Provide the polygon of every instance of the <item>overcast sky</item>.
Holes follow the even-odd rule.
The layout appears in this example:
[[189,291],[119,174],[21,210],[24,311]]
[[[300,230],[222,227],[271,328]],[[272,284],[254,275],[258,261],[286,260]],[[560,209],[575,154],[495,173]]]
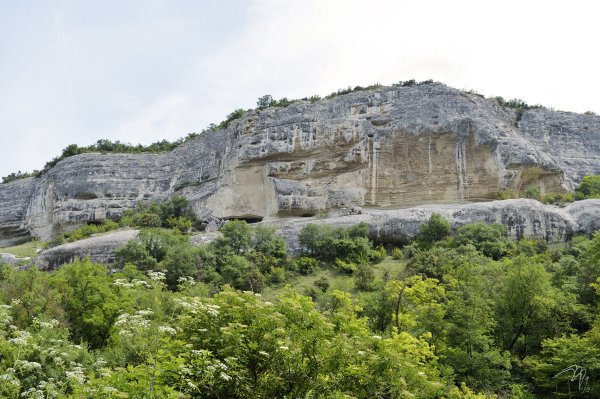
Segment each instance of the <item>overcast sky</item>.
[[147,144],[164,138],[173,140],[220,121],[235,108],[254,108],[259,95],[294,98],[328,93],[349,85],[388,84],[413,78],[420,80],[432,79],[460,89],[472,89],[487,96],[499,95],[572,112],[600,111],[600,34],[597,20],[600,9],[597,1],[563,1],[508,0],[498,1],[306,0],[188,1],[180,0],[57,1],[0,0],[0,177],[12,172],[39,169],[69,144],[89,145],[101,138]]

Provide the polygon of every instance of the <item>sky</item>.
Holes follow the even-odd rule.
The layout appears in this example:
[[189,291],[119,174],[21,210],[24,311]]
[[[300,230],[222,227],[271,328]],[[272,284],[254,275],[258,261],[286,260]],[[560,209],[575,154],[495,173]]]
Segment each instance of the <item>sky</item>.
[[600,3],[594,0],[553,1],[521,0],[485,1],[449,0],[219,0],[111,0],[95,1],[63,0],[0,0],[0,177],[12,172],[39,169],[69,144],[90,145],[103,138],[144,145],[163,139],[174,140],[223,120],[235,108],[254,108],[260,96],[297,98],[328,94],[342,87],[379,83],[389,85],[405,79],[432,79],[460,89],[474,90],[487,96],[502,96],[567,111],[600,113],[600,38],[596,16],[600,15]]

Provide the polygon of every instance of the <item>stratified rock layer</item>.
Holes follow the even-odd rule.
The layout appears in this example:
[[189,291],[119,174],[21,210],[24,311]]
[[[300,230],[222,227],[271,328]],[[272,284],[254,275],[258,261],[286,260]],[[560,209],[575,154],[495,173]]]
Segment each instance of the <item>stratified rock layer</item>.
[[450,222],[453,229],[467,224],[479,222],[504,224],[507,228],[509,235],[517,239],[526,237],[544,239],[550,242],[562,242],[576,234],[588,235],[600,228],[600,200],[595,199],[576,202],[563,208],[543,204],[537,201],[528,199],[509,200],[459,205],[429,205],[397,210],[372,210],[363,212],[362,214],[303,221],[296,220],[277,224],[280,233],[286,240],[291,254],[298,254],[301,250],[298,240],[299,231],[308,223],[328,224],[339,227],[349,227],[363,222],[368,224],[370,239],[383,243],[406,244],[419,233],[421,225],[427,222],[434,212],[439,213]]
[[[438,212],[449,221],[454,229],[466,224],[478,222],[499,223],[506,226],[510,235],[516,238],[530,237],[541,238],[551,241],[563,241],[576,234],[588,234],[600,228],[600,200],[587,200],[574,203],[562,208],[542,204],[534,200],[519,199],[482,203],[437,206],[429,205],[398,210],[367,210],[360,214],[326,218],[292,219],[268,223],[278,228],[278,233],[285,238],[290,253],[296,255],[301,252],[297,234],[309,223],[328,224],[339,227],[349,227],[363,222],[368,224],[370,238],[380,243],[406,244],[419,233],[421,225],[427,222],[433,212]],[[42,252],[34,261],[35,265],[48,271],[77,259],[89,257],[92,261],[110,265],[115,263],[115,251],[137,236],[136,230],[114,232],[59,246]],[[198,234],[189,238],[193,245],[205,245],[220,237],[220,232]]]
[[586,175],[600,173],[600,117],[557,112],[539,109],[527,111],[519,119],[514,111],[501,108],[496,101],[438,84],[425,84],[412,87],[389,87],[353,93],[313,103],[299,101],[287,107],[252,111],[222,130],[208,132],[166,154],[84,154],[64,159],[43,176],[0,185],[0,246],[9,245],[32,236],[44,239],[87,222],[117,217],[140,201],[163,200],[175,192],[187,196],[199,217],[240,218],[273,220],[294,216],[313,216],[324,211],[356,207],[395,209],[426,203],[454,203],[462,201],[493,199],[498,191],[537,185],[544,191],[562,191],[570,189]]

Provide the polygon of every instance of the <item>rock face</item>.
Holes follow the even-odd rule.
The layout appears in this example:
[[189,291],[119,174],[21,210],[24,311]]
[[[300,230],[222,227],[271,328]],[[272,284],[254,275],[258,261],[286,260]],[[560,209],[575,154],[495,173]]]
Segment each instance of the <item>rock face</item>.
[[64,244],[44,251],[37,256],[34,261],[35,265],[42,270],[52,270],[57,268],[61,265],[69,263],[82,258],[89,257],[91,261],[104,264],[112,264],[115,260],[115,251],[137,236],[138,230],[123,230],[85,239],[71,243]]
[[541,238],[550,241],[563,241],[576,234],[589,234],[600,228],[600,200],[586,200],[577,202],[563,208],[546,205],[534,200],[523,199],[496,201],[459,205],[429,205],[397,210],[369,210],[361,214],[315,220],[282,222],[278,224],[280,234],[284,237],[292,254],[299,253],[298,233],[308,223],[330,224],[339,227],[348,227],[363,222],[368,223],[370,239],[383,243],[406,244],[419,233],[421,225],[429,220],[433,212],[439,213],[450,222],[453,229],[475,222],[498,223],[506,226],[510,235],[518,239],[524,237]]
[[418,204],[493,199],[499,190],[539,185],[542,191],[562,191],[572,188],[585,175],[600,173],[600,117],[536,109],[527,111],[519,119],[514,111],[501,108],[496,101],[434,83],[408,87],[388,87],[353,93],[313,103],[301,101],[287,107],[248,112],[243,118],[231,122],[227,129],[207,132],[166,154],[83,154],[65,159],[43,176],[0,185],[0,247],[34,236],[45,240],[60,232],[74,228],[83,223],[118,217],[124,210],[143,200],[162,200],[175,192],[187,196],[198,216],[273,220],[293,216],[313,216],[323,211],[356,207],[392,209]]
[[[440,213],[449,221],[454,229],[466,224],[478,222],[505,224],[510,235],[516,238],[527,237],[543,238],[549,241],[563,241],[575,234],[588,234],[600,228],[600,200],[586,200],[577,202],[563,208],[545,205],[533,200],[519,199],[459,205],[429,205],[398,210],[367,210],[360,214],[318,219],[289,219],[285,221],[270,222],[286,240],[290,254],[298,255],[301,251],[297,235],[307,223],[329,224],[339,227],[349,227],[365,221],[369,226],[370,238],[381,243],[406,244],[418,233],[422,224],[428,221],[433,212]],[[43,270],[51,270],[77,259],[89,257],[92,261],[109,265],[114,263],[116,250],[138,235],[136,230],[115,232],[59,246],[42,252],[33,262]],[[205,245],[222,236],[219,232],[197,234],[189,238],[194,246]],[[9,256],[4,259],[0,253],[0,261],[15,264],[22,260]]]

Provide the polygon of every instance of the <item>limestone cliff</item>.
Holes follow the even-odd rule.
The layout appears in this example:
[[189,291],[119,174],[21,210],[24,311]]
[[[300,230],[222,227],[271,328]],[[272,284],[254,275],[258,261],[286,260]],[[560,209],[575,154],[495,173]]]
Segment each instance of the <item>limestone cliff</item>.
[[399,208],[421,203],[455,202],[492,199],[498,191],[509,188],[519,189],[535,183],[548,192],[572,189],[584,175],[600,174],[600,117],[550,111],[541,109],[527,111],[519,118],[514,111],[500,107],[496,101],[434,83],[408,87],[385,87],[374,90],[356,92],[313,103],[297,102],[287,107],[252,111],[222,130],[207,132],[166,154],[84,154],[65,159],[43,176],[0,185],[0,245],[6,245],[33,236],[46,239],[59,232],[86,222],[118,217],[124,210],[143,200],[161,200],[176,192],[186,196],[199,216],[213,215],[222,218],[242,217],[271,220],[291,216],[311,216],[321,211],[352,207]]

